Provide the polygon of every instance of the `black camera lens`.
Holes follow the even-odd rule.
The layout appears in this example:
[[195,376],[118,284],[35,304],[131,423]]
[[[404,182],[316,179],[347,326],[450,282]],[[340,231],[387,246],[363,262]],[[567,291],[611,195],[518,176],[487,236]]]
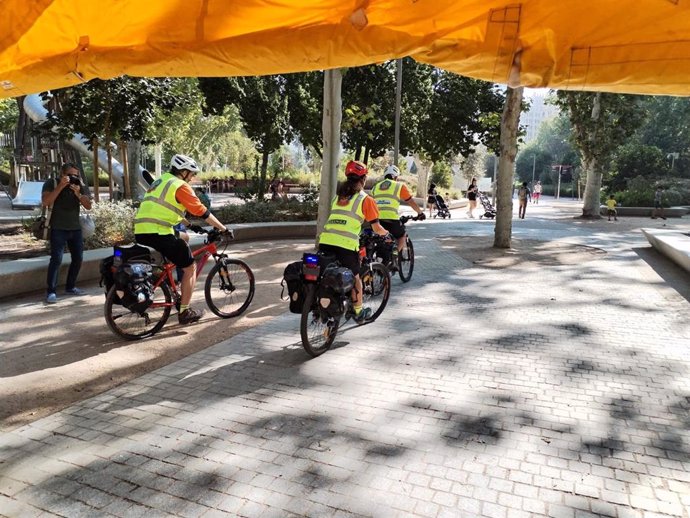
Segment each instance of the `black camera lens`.
[[80,180],[78,176],[70,175],[69,178],[70,184],[79,185],[81,184]]

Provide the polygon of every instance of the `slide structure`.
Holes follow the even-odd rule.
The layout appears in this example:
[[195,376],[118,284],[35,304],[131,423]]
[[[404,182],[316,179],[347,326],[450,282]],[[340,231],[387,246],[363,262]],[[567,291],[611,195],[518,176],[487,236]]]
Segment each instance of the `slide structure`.
[[[35,122],[42,122],[46,120],[48,111],[44,106],[41,97],[36,94],[25,96],[23,107],[28,117]],[[92,157],[94,153],[89,148],[89,142],[82,134],[75,134],[69,142],[69,144],[83,154]],[[113,157],[111,161],[112,163],[113,178],[120,188],[120,192],[124,193],[123,168],[122,164]],[[106,171],[108,170],[108,162],[107,153],[103,147],[98,148],[98,163],[101,168]],[[140,186],[144,191],[148,188],[148,184],[141,175],[144,169],[137,165],[137,180]]]

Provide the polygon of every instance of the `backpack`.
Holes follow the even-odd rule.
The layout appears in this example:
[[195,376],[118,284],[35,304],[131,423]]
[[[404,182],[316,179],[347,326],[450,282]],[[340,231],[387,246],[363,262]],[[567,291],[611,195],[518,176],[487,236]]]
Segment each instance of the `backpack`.
[[[305,296],[302,275],[302,261],[297,261],[287,265],[284,271],[283,279],[281,283],[282,288],[281,297],[282,300],[289,300],[289,306],[290,312],[301,314],[304,303]],[[283,296],[286,286],[289,299],[285,299]]]

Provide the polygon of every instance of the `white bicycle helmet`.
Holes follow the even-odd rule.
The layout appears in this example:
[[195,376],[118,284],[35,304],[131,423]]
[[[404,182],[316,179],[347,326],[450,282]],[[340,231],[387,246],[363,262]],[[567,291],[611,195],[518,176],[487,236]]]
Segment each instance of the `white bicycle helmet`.
[[196,173],[201,172],[195,160],[188,156],[177,154],[172,157],[170,167],[179,170],[187,170]]
[[400,171],[398,167],[394,165],[389,165],[386,169],[384,175],[385,176],[389,176],[393,179],[396,179],[399,175],[400,177]]

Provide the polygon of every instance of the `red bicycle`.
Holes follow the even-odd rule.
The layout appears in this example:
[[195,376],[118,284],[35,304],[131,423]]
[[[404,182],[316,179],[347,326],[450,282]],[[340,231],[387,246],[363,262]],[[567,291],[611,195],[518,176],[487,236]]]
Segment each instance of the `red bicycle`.
[[[145,279],[140,285],[146,286],[145,293],[131,295],[125,293],[124,289],[116,284],[108,291],[104,310],[106,322],[111,330],[120,337],[130,340],[136,340],[154,335],[165,325],[174,307],[179,311],[180,293],[175,279],[176,265],[169,262],[157,265],[146,262],[133,262],[124,266]],[[205,281],[204,294],[208,306],[213,313],[222,318],[230,318],[239,316],[246,310],[253,298],[255,290],[255,280],[253,272],[246,263],[238,259],[231,259],[224,253],[229,240],[233,239],[232,231],[224,235],[215,229],[208,231],[200,227],[195,226],[190,229],[207,235],[204,246],[192,252],[197,264],[197,272],[201,273],[209,258],[213,258],[216,264],[212,268]],[[139,296],[132,304],[122,305],[126,296]],[[217,242],[222,242],[224,246],[222,251],[218,251]]]

